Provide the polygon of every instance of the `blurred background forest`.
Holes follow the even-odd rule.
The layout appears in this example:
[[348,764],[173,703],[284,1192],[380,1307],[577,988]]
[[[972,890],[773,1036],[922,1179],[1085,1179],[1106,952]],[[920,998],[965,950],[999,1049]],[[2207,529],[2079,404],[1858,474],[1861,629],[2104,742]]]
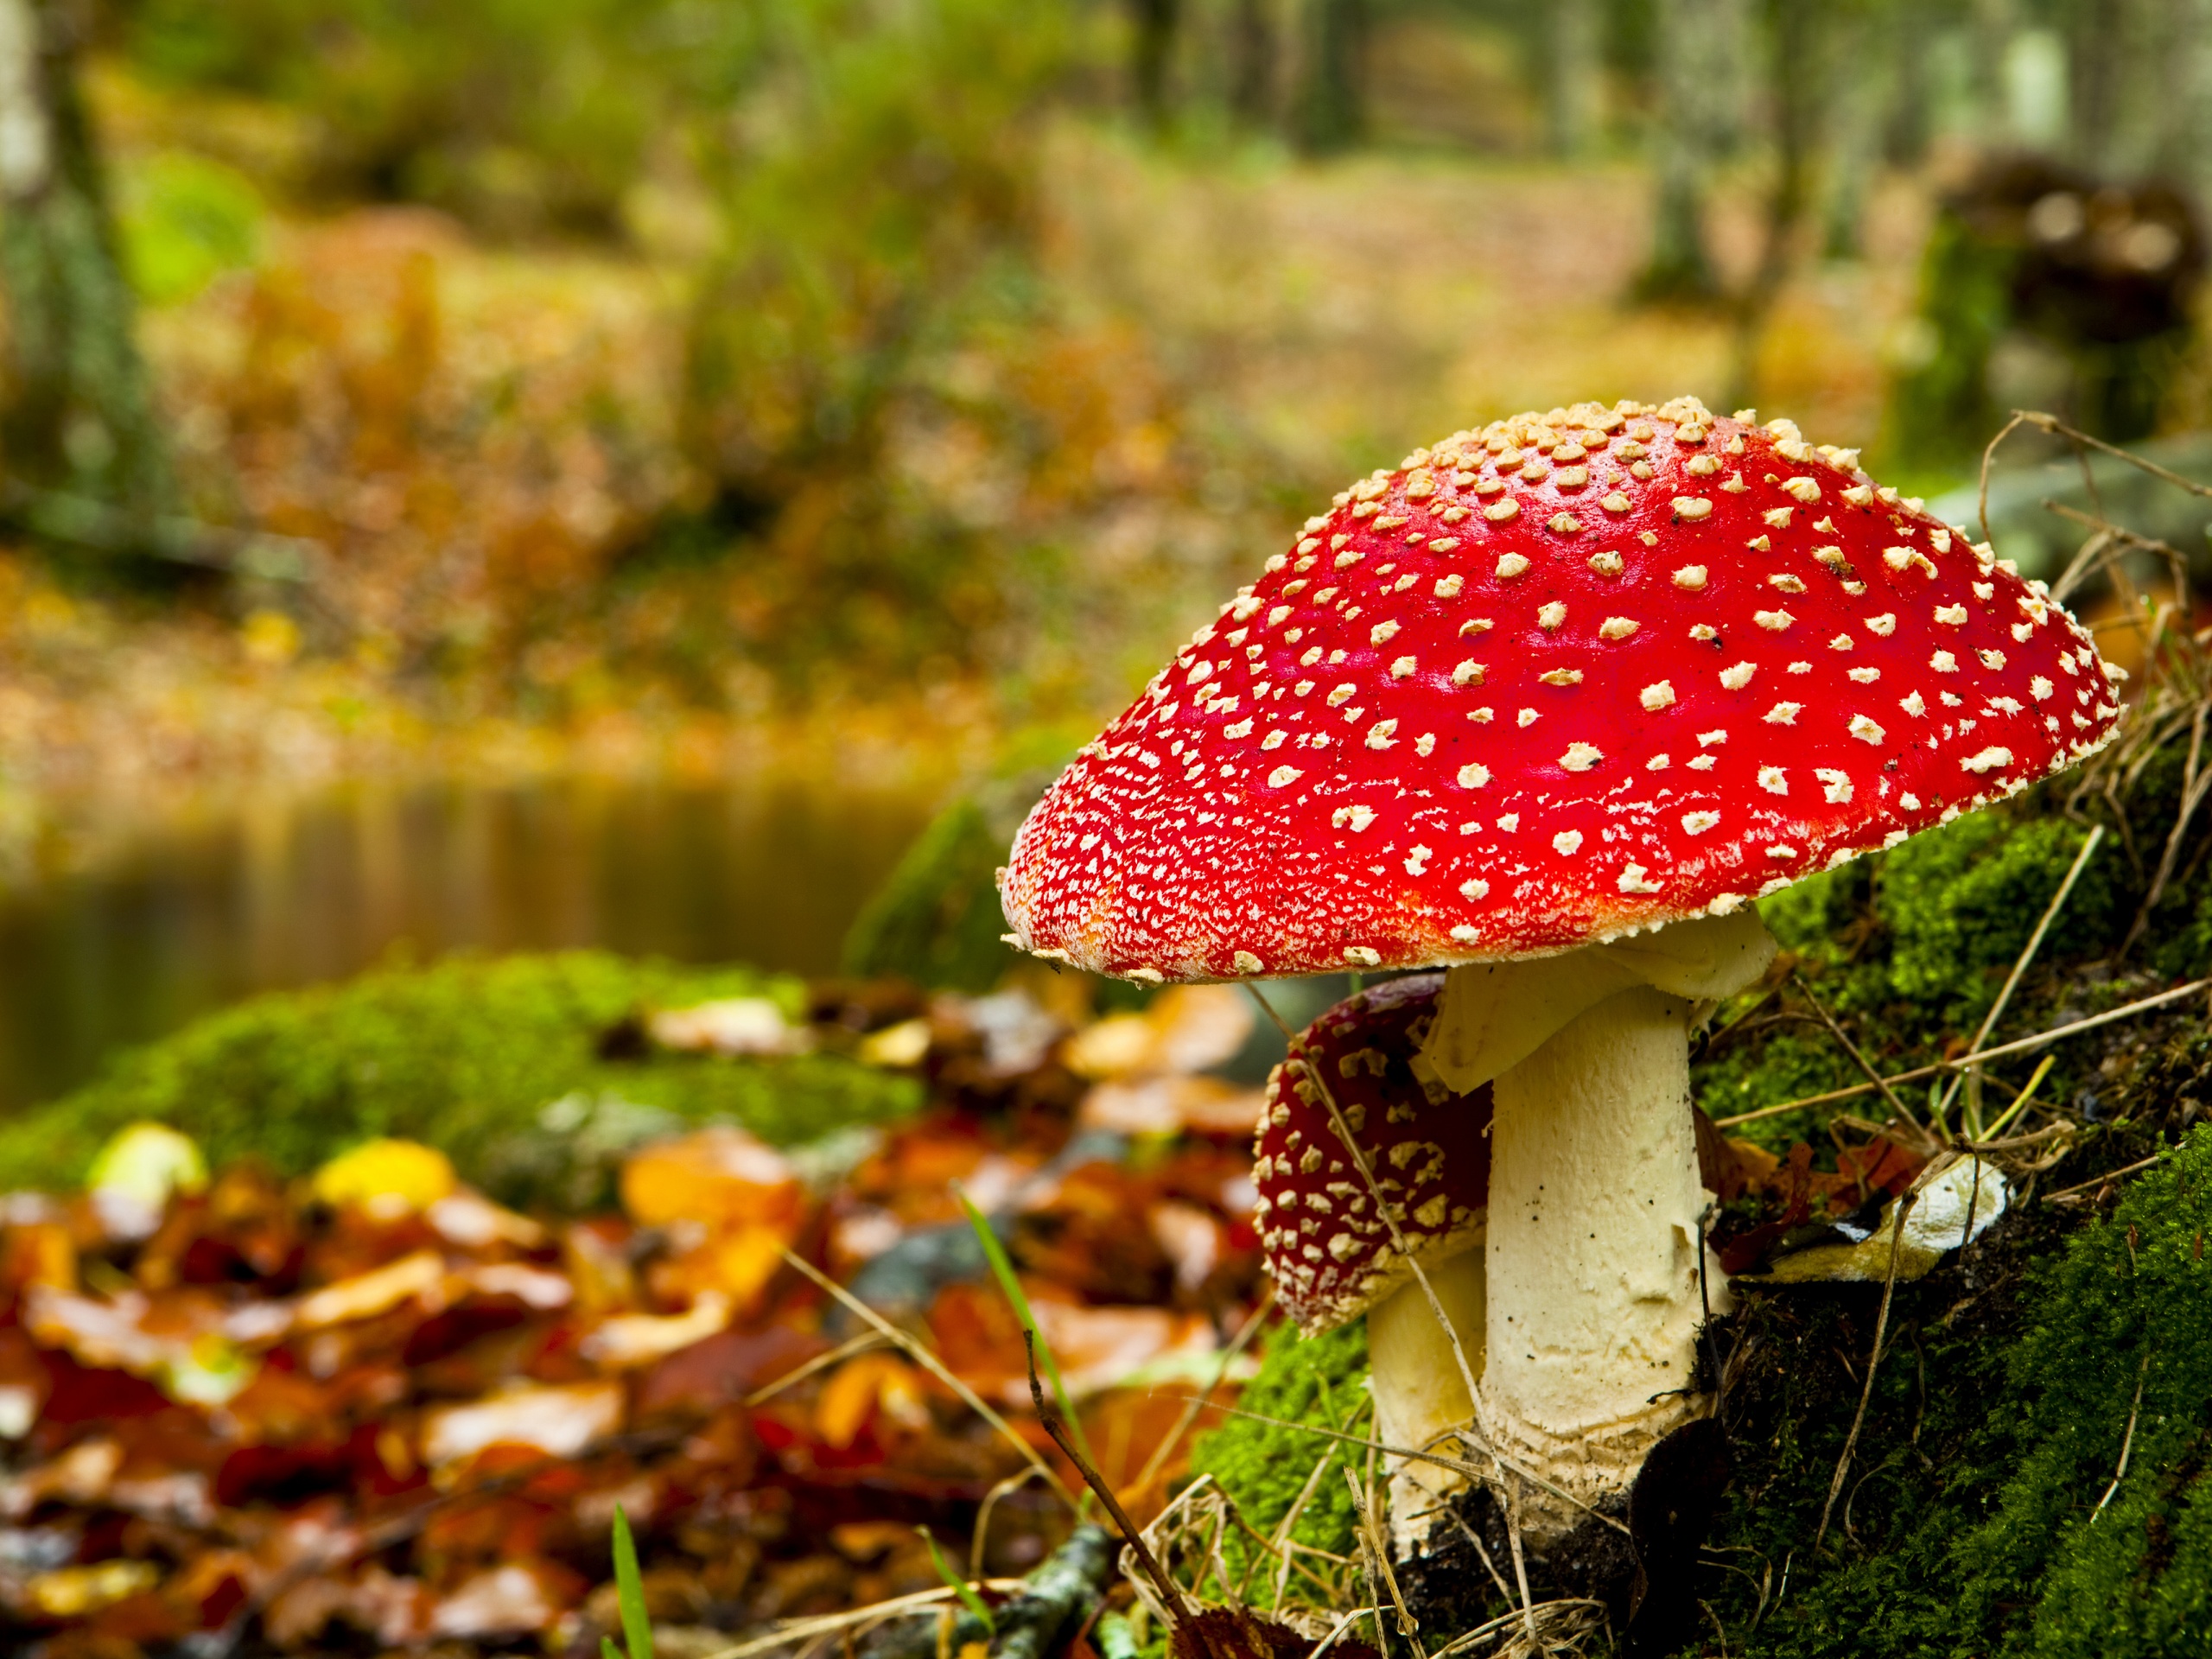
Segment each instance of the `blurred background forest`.
[[[2193,474],[2211,470],[2212,364],[2196,324],[2212,142],[2212,6],[2169,0],[0,0],[0,906],[1,1096],[56,1087],[114,1035],[144,1035],[244,988],[349,971],[391,944],[604,943],[823,971],[860,901],[949,784],[1057,763],[1328,492],[1438,433],[1530,406],[1682,393],[1788,414],[1916,494],[1971,489],[1983,445],[2014,405],[2049,408]],[[2015,442],[1991,503],[2008,551],[2037,569],[2041,498],[2084,487],[2066,457]],[[105,860],[105,887],[54,874]],[[2197,523],[2147,527],[2202,550]]]

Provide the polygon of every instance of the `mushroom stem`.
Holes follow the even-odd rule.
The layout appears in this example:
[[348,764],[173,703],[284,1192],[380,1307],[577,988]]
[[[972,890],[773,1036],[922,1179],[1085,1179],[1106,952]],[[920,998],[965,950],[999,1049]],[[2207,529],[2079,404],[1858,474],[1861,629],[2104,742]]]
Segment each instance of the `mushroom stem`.
[[[1686,1031],[1693,1004],[1647,987],[1606,998],[1496,1079],[1488,1267],[1487,1363],[1478,1421],[1506,1457],[1589,1503],[1624,1491],[1656,1440],[1694,1414],[1687,1396],[1700,1318],[1698,1219],[1704,1205],[1689,1098]],[[1571,1529],[1581,1513],[1538,1488],[1523,1487],[1524,1523],[1538,1541]]]
[[[1704,1206],[1688,1084],[1688,1027],[1704,1008],[1758,980],[1777,948],[1754,912],[1744,910],[1533,962],[1455,968],[1422,1054],[1450,1088],[1492,1083],[1494,1100],[1487,1239],[1487,1344],[1475,1420],[1505,1458],[1586,1503],[1624,1494],[1652,1444],[1694,1413],[1687,1396],[1700,1318],[1698,1221]],[[1523,1524],[1537,1542],[1563,1534],[1584,1517],[1574,1503],[1532,1484],[1522,1486]]]
[[[1374,1306],[1367,1318],[1376,1437],[1383,1445],[1427,1451],[1440,1437],[1470,1422],[1475,1413],[1459,1363],[1421,1286],[1408,1283]],[[1442,1261],[1423,1261],[1423,1271],[1454,1329],[1478,1382],[1484,1370],[1486,1332],[1485,1255],[1482,1233],[1475,1231],[1466,1248]],[[1465,1486],[1465,1477],[1440,1465],[1392,1458],[1389,1504],[1395,1549],[1402,1555],[1424,1537],[1438,1500]]]

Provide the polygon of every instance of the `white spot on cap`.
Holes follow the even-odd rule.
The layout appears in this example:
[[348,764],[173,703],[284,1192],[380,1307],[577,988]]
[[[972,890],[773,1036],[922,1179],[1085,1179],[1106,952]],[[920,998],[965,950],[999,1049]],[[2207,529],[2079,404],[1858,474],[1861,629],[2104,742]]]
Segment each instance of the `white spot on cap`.
[[2013,759],[2012,752],[2007,747],[1993,746],[1961,760],[1961,769],[1980,775],[2000,766],[2010,765]]
[[1707,580],[1707,567],[1701,565],[1686,565],[1676,569],[1673,574],[1672,580],[1675,585],[1689,591],[1699,591],[1706,587]]
[[1577,830],[1566,830],[1554,835],[1551,842],[1554,850],[1563,855],[1569,855],[1578,851],[1584,840],[1582,833]]
[[1478,900],[1486,896],[1490,889],[1490,884],[1485,879],[1471,878],[1460,884],[1459,890],[1461,894],[1471,900]]
[[1471,659],[1463,661],[1455,667],[1452,677],[1455,686],[1478,685],[1483,683],[1484,669],[1483,664]]
[[1785,797],[1789,791],[1785,772],[1780,766],[1768,766],[1760,768],[1757,777],[1758,785],[1764,791]]
[[1535,723],[1540,717],[1538,711],[1532,708],[1524,708],[1516,712],[1516,726],[1524,728]]
[[2005,653],[1999,650],[1984,648],[1977,651],[1977,658],[1985,668],[1994,671],[2005,668],[2006,659]]
[[1424,874],[1427,862],[1433,855],[1432,849],[1425,845],[1415,844],[1404,861],[1404,868],[1408,874],[1417,877]]
[[1455,942],[1473,944],[1479,937],[1478,930],[1471,925],[1463,924],[1455,925],[1450,931],[1450,936]]
[[1577,772],[1587,771],[1598,765],[1604,758],[1602,753],[1593,746],[1584,742],[1574,742],[1560,758],[1560,765],[1567,771]]
[[1408,677],[1416,671],[1417,664],[1414,657],[1409,655],[1395,658],[1390,666],[1390,674],[1395,680]]
[[1967,612],[1963,604],[1956,604],[1948,607],[1937,606],[1934,611],[1935,620],[1941,625],[1955,626],[1963,626],[1967,618]]
[[1602,638],[1611,640],[1624,639],[1637,632],[1640,625],[1635,619],[1614,615],[1605,620],[1599,630]]
[[1434,585],[1433,591],[1435,597],[1441,599],[1452,599],[1459,596],[1464,586],[1464,575],[1456,573],[1439,579]]
[[1894,632],[1897,621],[1894,613],[1866,618],[1866,625],[1871,632],[1878,636],[1886,637]]
[[1462,766],[1457,775],[1457,782],[1461,788],[1471,789],[1480,788],[1490,781],[1491,774],[1487,767],[1479,763],[1471,762]]
[[1251,975],[1261,972],[1263,965],[1260,958],[1249,951],[1239,950],[1234,953],[1233,966],[1238,974]]
[[1724,688],[1732,690],[1743,689],[1750,683],[1756,673],[1756,665],[1747,661],[1738,663],[1720,671],[1719,679]]
[[1802,504],[1808,505],[1821,499],[1821,492],[1818,484],[1809,478],[1798,477],[1784,480],[1781,487]]
[[1763,629],[1777,632],[1786,630],[1794,621],[1794,617],[1785,610],[1755,612],[1754,621]]
[[1956,657],[1951,652],[1940,650],[1933,653],[1929,664],[1936,671],[1942,673],[1957,672],[1958,665]]
[[1332,816],[1332,828],[1348,828],[1356,833],[1363,831],[1375,821],[1376,815],[1372,809],[1363,804],[1353,804],[1335,809]]
[[1880,678],[1880,671],[1878,668],[1862,666],[1851,668],[1847,672],[1847,677],[1854,683],[1872,683]]
[[1365,735],[1365,746],[1372,750],[1382,751],[1395,746],[1394,734],[1399,723],[1395,718],[1388,718],[1374,722]]
[[1516,499],[1507,498],[1491,503],[1482,510],[1484,518],[1495,523],[1509,522],[1519,515],[1520,506]]
[[1425,758],[1433,751],[1436,740],[1433,733],[1421,734],[1415,742],[1416,754]]
[[2053,696],[2055,688],[2047,677],[2037,675],[2031,682],[2031,695],[2038,701],[2048,700]]
[[1691,836],[1700,835],[1715,827],[1720,822],[1720,814],[1713,810],[1694,810],[1683,815],[1681,820],[1681,827],[1685,833]]
[[1333,708],[1343,705],[1357,694],[1357,685],[1347,683],[1332,689],[1326,699],[1327,705]]
[[1676,699],[1670,682],[1662,680],[1643,688],[1639,695],[1641,704],[1647,711],[1656,712],[1673,705]]
[[1529,562],[1526,557],[1516,553],[1507,553],[1498,559],[1496,568],[1496,574],[1499,578],[1509,579],[1519,576],[1529,569]]
[[1853,780],[1847,772],[1836,768],[1815,768],[1815,775],[1822,785],[1826,801],[1830,804],[1847,804],[1852,800],[1854,791]]
[[1645,867],[1632,862],[1624,867],[1616,884],[1622,893],[1652,893],[1661,891],[1661,884],[1649,880]]
[[1694,522],[1708,518],[1713,510],[1713,505],[1708,499],[1692,497],[1676,497],[1671,503],[1674,516],[1676,519]]
[[1573,686],[1582,683],[1584,677],[1583,671],[1570,669],[1555,669],[1546,671],[1538,677],[1541,683],[1556,687]]
[[1862,713],[1852,716],[1848,729],[1851,735],[1872,745],[1878,745],[1883,741],[1885,735],[1884,728]]
[[1370,643],[1377,645],[1386,643],[1400,631],[1400,624],[1394,620],[1387,620],[1375,626],[1370,631]]
[[1762,717],[1764,723],[1782,725],[1794,725],[1797,715],[1804,705],[1793,702],[1780,702],[1771,707]]
[[1763,514],[1764,521],[1772,529],[1788,529],[1795,509],[1782,507],[1765,511]]
[[[1360,946],[1348,946],[1344,948],[1343,956],[1346,962],[1370,968],[1379,966],[1382,959],[1380,952],[1372,947]],[[1348,1235],[1338,1234],[1332,1240],[1332,1244],[1340,1240],[1350,1242]],[[1346,1250],[1343,1254],[1349,1255],[1351,1251]],[[1353,1249],[1358,1248],[1354,1242]]]
[[1303,775],[1301,770],[1283,765],[1269,774],[1267,781],[1271,787],[1281,789],[1287,786]]
[[1550,601],[1542,606],[1538,612],[1539,626],[1548,632],[1555,631],[1563,625],[1567,613],[1567,607],[1562,601]]

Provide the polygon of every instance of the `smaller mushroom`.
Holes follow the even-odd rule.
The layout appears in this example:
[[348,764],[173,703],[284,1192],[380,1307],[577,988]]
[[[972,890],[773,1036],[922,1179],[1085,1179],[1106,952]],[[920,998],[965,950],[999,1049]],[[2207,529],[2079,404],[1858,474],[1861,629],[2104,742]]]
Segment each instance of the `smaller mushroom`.
[[[1309,1338],[1367,1315],[1376,1437],[1385,1446],[1457,1453],[1436,1442],[1474,1417],[1465,1370],[1376,1205],[1376,1192],[1395,1208],[1397,1229],[1450,1319],[1468,1370],[1478,1382],[1484,1368],[1486,1320],[1484,1244],[1489,1179],[1490,1090],[1455,1095],[1419,1054],[1434,1018],[1445,976],[1432,973],[1390,981],[1340,1003],[1315,1020],[1271,1077],[1255,1167],[1262,1240],[1284,1307]],[[1465,1484],[1452,1470],[1408,1460],[1393,1470],[1390,1511],[1400,1552],[1421,1541],[1439,1499]],[[1373,1189],[1345,1147],[1329,1109],[1332,1096],[1373,1177]]]

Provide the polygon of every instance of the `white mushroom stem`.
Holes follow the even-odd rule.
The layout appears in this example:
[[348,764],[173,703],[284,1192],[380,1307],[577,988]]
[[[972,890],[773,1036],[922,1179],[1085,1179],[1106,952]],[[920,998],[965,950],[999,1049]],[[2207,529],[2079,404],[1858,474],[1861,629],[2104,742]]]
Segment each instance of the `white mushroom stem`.
[[[1685,1396],[1700,1319],[1697,1221],[1707,1201],[1700,1180],[1688,1077],[1688,1031],[1700,1006],[1749,985],[1770,963],[1776,945],[1755,916],[1749,912],[1675,925],[1624,944],[1594,946],[1540,962],[1455,969],[1426,1053],[1447,1084],[1460,1091],[1491,1081],[1495,1109],[1486,1258],[1488,1343],[1475,1418],[1503,1458],[1587,1503],[1624,1493],[1653,1443],[1694,1413]],[[1522,1483],[1523,1526],[1538,1542],[1573,1528],[1583,1511],[1539,1484]],[[1715,1266],[1710,1275],[1717,1312],[1722,1283]]]
[[[1376,1439],[1385,1446],[1460,1457],[1458,1442],[1438,1444],[1441,1437],[1471,1421],[1476,1410],[1457,1357],[1420,1285],[1408,1282],[1370,1309],[1367,1319]],[[1443,1261],[1422,1261],[1422,1269],[1456,1332],[1469,1369],[1479,1382],[1484,1370],[1486,1335],[1485,1249],[1478,1230],[1466,1238],[1467,1246]],[[1395,1547],[1402,1556],[1428,1533],[1428,1522],[1440,1498],[1465,1485],[1459,1472],[1436,1464],[1393,1459],[1389,1506]]]

